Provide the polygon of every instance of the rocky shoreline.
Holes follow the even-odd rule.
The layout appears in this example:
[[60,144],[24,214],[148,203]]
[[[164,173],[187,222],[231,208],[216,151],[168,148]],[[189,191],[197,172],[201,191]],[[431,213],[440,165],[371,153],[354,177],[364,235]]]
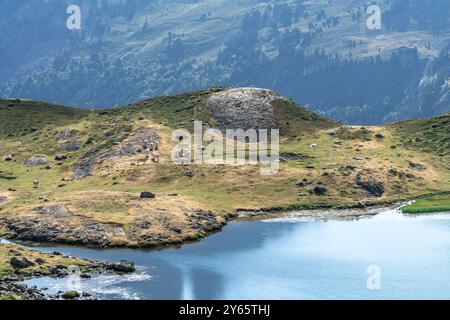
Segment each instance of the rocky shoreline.
[[379,207],[367,209],[326,209],[304,210],[281,213],[273,213],[265,211],[243,211],[239,212],[239,219],[246,220],[257,219],[284,218],[298,218],[322,220],[344,220],[365,218],[374,216],[388,209],[394,209],[398,207],[394,206],[392,207]]
[[62,279],[72,276],[76,276],[80,279],[87,279],[99,274],[112,274],[123,275],[133,273],[136,271],[134,263],[130,261],[124,260],[116,263],[112,263],[82,259],[64,255],[58,252],[48,253],[43,253],[25,248],[17,245],[2,243],[0,246],[0,252],[2,259],[0,269],[0,300],[90,300],[94,299],[90,293],[73,291],[61,292],[50,295],[43,290],[36,287],[28,287],[23,281],[44,276]]

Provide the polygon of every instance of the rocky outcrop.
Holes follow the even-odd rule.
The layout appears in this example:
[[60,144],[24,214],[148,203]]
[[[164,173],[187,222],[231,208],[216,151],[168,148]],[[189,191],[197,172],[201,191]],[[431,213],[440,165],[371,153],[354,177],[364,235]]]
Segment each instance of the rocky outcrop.
[[122,224],[118,223],[99,221],[93,218],[72,212],[63,205],[50,205],[37,207],[26,214],[0,219],[0,224],[10,238],[25,241],[30,241],[42,243],[60,243],[100,248],[113,247],[151,247],[162,246],[180,243],[184,241],[194,240],[201,235],[221,230],[225,221],[216,217],[211,211],[195,210],[187,214],[180,220],[172,220],[171,216],[166,214],[158,217],[154,223],[142,218],[137,218]]
[[274,100],[285,99],[273,91],[265,89],[253,88],[237,88],[227,90],[213,94],[208,98],[205,104],[205,109],[211,112],[214,120],[218,122],[220,130],[224,132],[228,129],[241,129],[245,130],[252,129],[266,129],[268,130],[277,128],[273,113],[273,109],[271,104]]
[[47,243],[64,243],[84,245],[92,247],[106,247],[111,246],[112,242],[111,238],[125,236],[124,225],[113,223],[104,223],[88,217],[71,213],[68,209],[61,205],[44,207],[38,207],[30,210],[38,215],[14,217],[12,218],[5,218],[0,222],[6,229],[8,234],[13,238],[24,241],[31,241]]
[[35,287],[29,287],[23,283],[19,283],[11,281],[0,281],[0,297],[3,297],[5,299],[14,299],[19,298],[23,300],[46,300],[46,296],[42,291]]
[[10,261],[10,265],[15,269],[23,269],[31,267],[36,265],[31,261],[30,261],[24,257],[13,257]]
[[[99,165],[106,161],[113,161],[122,158],[122,157],[135,155],[143,151],[145,147],[145,140],[149,144],[153,143],[155,145],[159,144],[161,139],[159,135],[152,128],[141,128],[136,131],[136,133],[121,141],[117,141],[113,146],[107,144],[98,146],[90,150],[85,154],[83,155],[75,167],[73,177],[76,179],[81,179],[93,174],[94,169],[96,165]],[[124,131],[125,129],[121,127],[119,131]]]
[[376,180],[376,179],[369,175],[365,175],[363,172],[359,172],[356,176],[355,178],[355,182],[357,186],[361,187],[363,189],[367,192],[369,196],[374,197],[382,197],[385,191],[385,188],[383,183],[379,181]]

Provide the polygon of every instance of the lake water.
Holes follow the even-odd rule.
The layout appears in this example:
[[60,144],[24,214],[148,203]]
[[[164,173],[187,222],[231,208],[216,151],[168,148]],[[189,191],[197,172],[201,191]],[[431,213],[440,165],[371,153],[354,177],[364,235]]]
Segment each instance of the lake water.
[[[300,219],[294,216],[262,221],[246,221],[232,222],[220,233],[211,236],[199,243],[186,245],[179,249],[169,249],[161,251],[112,250],[96,250],[66,247],[38,248],[43,251],[58,251],[79,257],[111,261],[126,259],[134,261],[138,267],[138,273],[129,276],[99,275],[80,283],[46,278],[31,280],[27,284],[50,288],[49,292],[73,289],[90,292],[98,299],[450,299],[450,214],[442,214],[412,217],[407,217],[394,210],[389,210],[374,217],[348,221],[320,221]],[[377,272],[368,275],[368,268]]]

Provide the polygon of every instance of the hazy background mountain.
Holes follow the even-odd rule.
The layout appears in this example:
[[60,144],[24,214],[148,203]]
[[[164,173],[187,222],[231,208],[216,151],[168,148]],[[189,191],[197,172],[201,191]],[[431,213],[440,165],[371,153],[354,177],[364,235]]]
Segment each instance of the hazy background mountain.
[[[339,120],[369,124],[436,115],[450,111],[450,0],[389,0],[379,1],[345,0],[308,1],[298,0],[178,0],[167,1],[128,0],[0,0],[0,96],[28,98],[86,107],[107,107],[126,104],[144,98],[219,85],[269,87],[314,110]],[[371,31],[366,28],[367,6],[377,3],[382,9],[383,29]],[[78,4],[82,11],[82,29],[70,31],[66,27],[66,9],[69,4]]]

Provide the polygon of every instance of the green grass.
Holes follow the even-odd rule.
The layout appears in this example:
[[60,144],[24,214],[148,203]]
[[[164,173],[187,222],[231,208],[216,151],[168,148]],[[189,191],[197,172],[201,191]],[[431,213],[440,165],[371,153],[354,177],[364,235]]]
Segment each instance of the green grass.
[[0,100],[0,137],[13,137],[20,138],[28,136],[41,131],[47,127],[57,125],[62,126],[79,121],[89,115],[92,111],[53,105],[48,103],[23,100]]
[[412,214],[429,213],[446,212],[450,212],[450,194],[444,194],[442,195],[438,195],[430,197],[419,199],[412,205],[406,207],[402,209],[403,213]]
[[418,149],[428,153],[435,153],[448,160],[450,153],[449,142],[450,144],[450,113],[441,116],[427,119],[411,120],[401,122],[390,125],[389,127],[393,128],[400,144],[407,148]]

